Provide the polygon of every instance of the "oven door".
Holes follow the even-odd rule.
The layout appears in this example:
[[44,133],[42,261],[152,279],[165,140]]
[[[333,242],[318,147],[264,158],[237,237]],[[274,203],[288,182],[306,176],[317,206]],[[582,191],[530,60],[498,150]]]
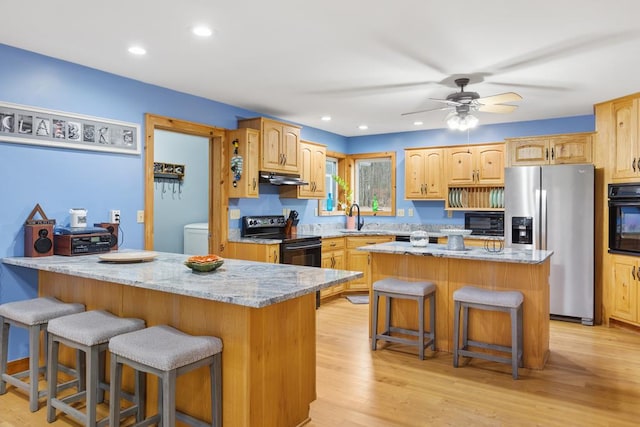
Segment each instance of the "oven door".
[[609,252],[640,256],[640,199],[635,200],[609,200]]
[[306,242],[284,243],[281,244],[281,263],[302,266],[321,267],[321,245],[320,241]]

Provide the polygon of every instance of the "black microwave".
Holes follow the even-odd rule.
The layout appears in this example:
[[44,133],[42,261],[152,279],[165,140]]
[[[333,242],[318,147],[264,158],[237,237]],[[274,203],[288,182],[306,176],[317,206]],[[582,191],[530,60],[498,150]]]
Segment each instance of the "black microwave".
[[465,212],[465,229],[472,230],[472,235],[497,236],[504,236],[504,212]]

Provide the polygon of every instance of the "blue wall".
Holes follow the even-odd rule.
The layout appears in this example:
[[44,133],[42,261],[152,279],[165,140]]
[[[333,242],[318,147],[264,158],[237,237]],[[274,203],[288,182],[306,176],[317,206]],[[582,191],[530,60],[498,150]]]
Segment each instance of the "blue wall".
[[[89,223],[107,221],[109,209],[120,209],[125,240],[124,248],[143,248],[143,224],[136,224],[136,211],[144,209],[144,156],[116,154],[21,145],[2,141],[0,136],[0,257],[23,256],[23,223],[31,210],[38,202],[50,218],[55,218],[59,224],[68,224],[70,207],[83,207],[87,209]],[[144,114],[148,112],[226,128],[235,128],[237,118],[258,117],[259,113],[144,83],[0,44],[0,101],[137,123],[144,134]],[[443,209],[444,202],[413,202],[404,200],[404,147],[461,144],[500,141],[505,137],[585,131],[594,130],[593,116],[479,127],[468,135],[446,130],[422,131],[350,138],[303,126],[302,139],[327,144],[329,150],[347,153],[386,151],[397,146],[397,208],[415,208],[416,216],[399,218],[379,217],[376,222],[421,222],[436,223],[459,222],[462,216],[458,213],[449,219]],[[344,221],[342,217],[314,217],[317,201],[279,199],[276,186],[260,185],[261,199],[230,199],[230,207],[241,209],[241,215],[281,212],[283,207],[300,211],[302,223]],[[37,275],[34,271],[0,264],[0,303],[37,296]],[[24,357],[27,353],[26,334],[12,334],[9,360]],[[239,227],[238,221],[230,221],[230,227]]]

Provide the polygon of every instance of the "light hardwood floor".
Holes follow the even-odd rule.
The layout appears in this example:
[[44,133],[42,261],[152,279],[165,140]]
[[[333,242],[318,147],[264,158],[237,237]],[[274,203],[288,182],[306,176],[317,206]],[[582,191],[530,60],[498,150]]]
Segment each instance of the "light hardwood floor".
[[[356,427],[421,426],[637,426],[640,422],[640,334],[624,330],[599,326],[591,327],[556,321],[551,322],[551,357],[543,371],[520,369],[520,380],[512,380],[509,366],[477,360],[457,369],[452,368],[452,355],[445,353],[428,354],[425,361],[418,360],[415,350],[392,344],[393,351],[383,343],[376,352],[371,352],[367,325],[368,305],[354,305],[341,298],[323,304],[318,311],[317,334],[317,399],[311,406],[309,427],[351,426]],[[34,414],[29,413],[26,397],[12,389],[0,398],[0,427],[46,426],[46,410],[42,408]],[[60,416],[54,425],[77,425],[65,417]]]

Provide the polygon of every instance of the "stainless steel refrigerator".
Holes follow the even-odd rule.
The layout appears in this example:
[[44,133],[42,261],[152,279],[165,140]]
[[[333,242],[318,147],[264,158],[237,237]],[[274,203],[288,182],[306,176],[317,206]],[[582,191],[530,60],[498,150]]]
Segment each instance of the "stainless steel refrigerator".
[[505,246],[522,249],[541,249],[552,250],[550,273],[550,312],[552,317],[567,320],[576,320],[588,325],[593,325],[594,309],[594,165],[580,164],[576,165],[527,166],[505,168]]

